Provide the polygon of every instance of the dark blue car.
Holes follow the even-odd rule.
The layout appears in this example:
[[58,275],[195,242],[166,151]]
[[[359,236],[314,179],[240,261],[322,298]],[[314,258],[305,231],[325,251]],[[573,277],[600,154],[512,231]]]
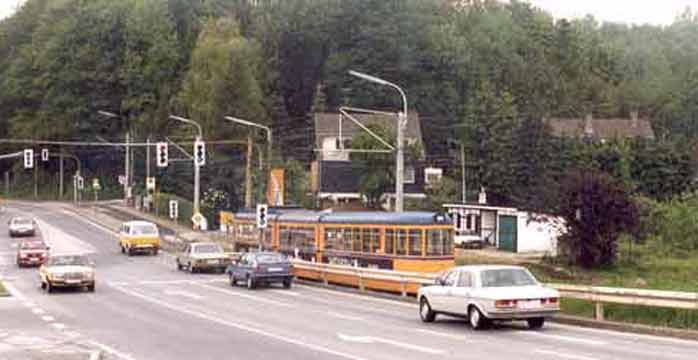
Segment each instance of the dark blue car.
[[260,252],[256,253],[250,253],[243,255],[239,261],[230,265],[226,270],[229,277],[231,286],[237,286],[241,280],[248,289],[254,289],[260,284],[266,284],[279,283],[283,284],[284,288],[291,288],[293,280],[292,265],[288,257],[282,254],[274,252]]

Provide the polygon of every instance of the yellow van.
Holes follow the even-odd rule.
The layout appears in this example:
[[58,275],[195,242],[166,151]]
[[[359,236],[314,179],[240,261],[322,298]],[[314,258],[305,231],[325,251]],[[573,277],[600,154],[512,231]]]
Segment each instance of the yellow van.
[[122,224],[122,225],[119,231],[119,244],[122,252],[131,256],[136,253],[149,253],[153,255],[157,255],[161,244],[159,232],[157,226],[151,222],[141,221],[130,221]]

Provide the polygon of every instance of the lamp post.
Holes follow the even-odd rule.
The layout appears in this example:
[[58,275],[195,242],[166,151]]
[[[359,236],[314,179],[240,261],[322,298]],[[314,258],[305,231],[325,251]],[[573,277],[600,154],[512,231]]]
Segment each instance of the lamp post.
[[404,209],[404,183],[403,179],[404,173],[404,129],[407,122],[407,100],[406,95],[402,88],[395,84],[377,77],[359,72],[351,70],[350,69],[349,74],[367,81],[381,85],[391,87],[397,90],[401,94],[403,105],[403,111],[398,115],[396,160],[395,191],[396,198],[395,205],[395,212],[402,212]]
[[[194,168],[195,172],[194,177],[194,198],[193,211],[195,215],[200,213],[200,166],[195,157],[194,161]],[[192,120],[174,115],[170,115],[169,118],[173,120],[179,121],[193,126],[197,128],[198,134],[196,141],[201,141],[203,136],[201,126],[196,122]]]
[[[246,126],[253,127],[265,130],[267,138],[267,149],[268,169],[268,173],[272,172],[271,171],[272,147],[272,133],[271,129],[267,126],[241,119],[230,116],[225,116],[224,119],[242,125]],[[271,203],[271,199],[268,199],[268,203]]]
[[[128,197],[129,193],[128,190],[131,184],[130,164],[130,145],[129,147],[130,139],[130,132],[128,129],[125,136],[125,144],[126,142],[125,151],[125,170],[124,195],[124,199],[125,205],[128,205]],[[98,113],[103,116],[110,118],[120,119],[121,117],[114,113],[106,111],[100,110],[99,109]]]

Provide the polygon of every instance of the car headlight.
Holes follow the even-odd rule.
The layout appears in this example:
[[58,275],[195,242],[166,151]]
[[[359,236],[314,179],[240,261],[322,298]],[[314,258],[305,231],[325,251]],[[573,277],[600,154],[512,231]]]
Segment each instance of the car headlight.
[[88,271],[90,272],[86,272],[82,275],[88,279],[93,279],[94,277],[94,272],[92,271]]

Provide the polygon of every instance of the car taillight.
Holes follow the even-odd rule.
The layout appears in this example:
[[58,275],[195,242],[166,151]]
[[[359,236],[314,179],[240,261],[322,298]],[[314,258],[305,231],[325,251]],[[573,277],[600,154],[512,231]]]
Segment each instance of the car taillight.
[[496,300],[495,303],[495,307],[500,308],[511,308],[516,307],[517,303],[517,300]]
[[541,302],[543,305],[554,306],[558,305],[559,301],[559,299],[557,298],[545,298],[547,299],[542,299]]
[[23,258],[27,258],[28,256],[28,254],[24,253],[20,253],[20,257]]

